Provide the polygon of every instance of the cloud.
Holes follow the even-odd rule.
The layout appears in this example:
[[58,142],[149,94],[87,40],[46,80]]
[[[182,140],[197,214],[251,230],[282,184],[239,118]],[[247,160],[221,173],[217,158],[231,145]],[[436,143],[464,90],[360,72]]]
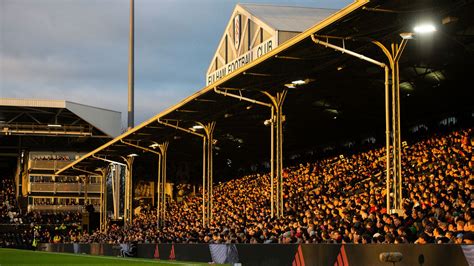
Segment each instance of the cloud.
[[[128,63],[129,0],[0,0],[0,97],[63,99],[121,111],[125,122],[127,109]],[[205,72],[235,5],[238,1],[206,0],[136,0],[135,5],[135,90],[136,123],[140,122],[173,105],[203,87]],[[292,1],[276,0],[272,3],[305,6],[342,7],[351,1]],[[266,2],[257,0],[251,2]]]

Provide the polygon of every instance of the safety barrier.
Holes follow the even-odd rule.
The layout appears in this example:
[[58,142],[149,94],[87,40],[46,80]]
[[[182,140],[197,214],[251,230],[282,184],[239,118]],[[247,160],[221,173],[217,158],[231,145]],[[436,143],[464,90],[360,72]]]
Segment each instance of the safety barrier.
[[[114,256],[127,256],[165,260],[227,263],[231,264],[236,263],[243,265],[295,265],[299,266],[312,265],[335,265],[339,266],[360,265],[401,265],[452,265],[463,266],[474,265],[474,245],[434,244],[421,245],[409,244],[370,244],[366,245],[346,244],[228,244],[125,244],[118,245],[106,244],[39,244],[38,249],[42,251]],[[379,259],[380,253],[392,252],[385,256],[385,263]],[[392,253],[399,252],[402,256],[401,261],[394,264],[389,260],[399,261],[399,254]]]

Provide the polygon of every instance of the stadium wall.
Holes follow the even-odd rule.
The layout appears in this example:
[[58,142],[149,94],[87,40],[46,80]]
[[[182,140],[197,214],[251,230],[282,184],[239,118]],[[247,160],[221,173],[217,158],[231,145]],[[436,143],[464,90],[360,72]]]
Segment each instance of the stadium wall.
[[118,245],[106,244],[43,244],[38,245],[38,250],[50,252],[61,252],[83,254],[113,256],[126,256],[167,260],[226,263],[240,263],[244,265],[335,265],[339,266],[360,265],[372,265],[377,266],[390,265],[379,260],[380,253],[387,252],[400,252],[403,256],[402,261],[394,264],[398,266],[407,265],[454,265],[463,266],[474,265],[474,245],[434,244],[421,245],[409,244],[370,244],[366,245],[348,244],[259,244],[139,244],[135,245],[125,244]]

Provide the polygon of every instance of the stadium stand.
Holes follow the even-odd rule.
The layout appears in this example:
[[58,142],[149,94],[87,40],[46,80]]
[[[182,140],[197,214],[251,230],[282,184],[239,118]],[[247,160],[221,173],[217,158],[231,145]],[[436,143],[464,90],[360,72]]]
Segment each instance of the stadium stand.
[[[472,193],[473,181],[472,127],[443,134],[438,134],[403,147],[402,161],[404,186],[403,214],[389,214],[386,208],[386,196],[384,172],[386,150],[373,147],[367,151],[293,165],[284,170],[284,216],[280,218],[270,218],[269,190],[270,178],[269,173],[255,173],[214,186],[214,218],[209,228],[201,223],[201,189],[197,188],[197,194],[183,189],[180,199],[167,202],[165,226],[158,228],[156,210],[146,203],[141,206],[130,227],[125,229],[121,225],[109,224],[105,232],[97,231],[90,233],[82,229],[80,224],[81,214],[73,212],[23,214],[14,201],[13,187],[3,178],[1,220],[7,229],[13,225],[26,225],[16,227],[15,232],[2,232],[0,246],[20,246],[37,241],[44,243],[98,243],[119,244],[125,247],[131,243],[296,243],[414,243],[418,244],[433,243],[472,244],[474,227]],[[332,122],[326,130],[293,130],[294,138],[319,139],[316,131],[331,135],[335,132],[356,135],[353,130],[375,123],[369,119],[362,123],[358,116],[362,113],[372,114],[380,109],[372,104],[361,104],[354,100],[354,106],[365,106],[371,112],[354,112],[355,108],[342,109],[345,114],[353,114],[354,123],[344,127]],[[301,94],[300,98],[293,97],[285,107],[288,113],[303,106],[302,99],[308,98],[306,106],[326,107],[324,112],[342,113],[334,107]],[[420,103],[436,103],[421,96],[422,101],[417,101],[406,109],[410,119],[419,119],[414,111],[430,113]],[[215,109],[209,108],[209,101],[224,106],[228,102],[204,99],[206,112],[191,112],[204,116],[215,113]],[[69,160],[65,158],[39,157],[31,161],[62,161],[66,165]],[[334,74],[326,77],[326,87],[334,88],[333,80],[342,81]],[[246,150],[246,156],[262,157],[254,152],[262,146],[250,144],[255,150]],[[130,139],[123,137],[116,139],[116,146],[129,147],[123,144],[133,137],[130,132]],[[269,73],[277,73],[279,69],[285,69],[282,62],[268,69]],[[149,195],[148,187],[136,187],[135,193]],[[63,183],[75,182],[73,177],[65,176],[56,181]],[[245,141],[227,134],[227,141],[239,143]],[[297,124],[326,124],[322,123],[308,123],[306,113]],[[460,106],[459,101],[465,101],[470,97],[450,97]],[[243,119],[230,113],[225,113],[223,118]],[[248,87],[244,80],[230,87]],[[258,93],[259,86],[264,82],[255,82],[253,93]],[[37,183],[51,182],[39,175]],[[38,206],[52,203],[39,198]],[[353,84],[353,77],[348,74],[345,82]],[[340,121],[339,116],[331,114],[328,119]],[[263,120],[252,115],[245,121]],[[342,64],[336,71],[352,69]],[[144,130],[152,130],[150,125],[145,123]],[[175,128],[167,130],[176,137]],[[156,138],[156,131],[151,134],[142,134]],[[441,87],[439,79],[433,88]],[[323,79],[315,73],[321,85]],[[358,69],[358,64],[354,63],[351,68]],[[246,130],[246,134],[253,135],[253,131]],[[435,95],[431,89],[426,95]],[[349,86],[354,93],[361,93]],[[305,69],[305,65],[301,63],[300,69]],[[225,142],[225,138],[220,138],[220,143]],[[454,74],[450,80],[457,80]],[[327,56],[324,51],[319,55]]]
[[15,199],[15,191],[12,178],[3,178],[0,183],[0,200],[1,204],[0,213],[0,247],[31,248],[32,240],[36,239],[40,242],[48,243],[68,241],[73,237],[74,233],[81,230],[80,224],[81,216],[81,212],[33,212],[23,213]]
[[[132,228],[125,230],[117,225],[110,226],[107,232],[79,233],[76,227],[61,231],[61,242],[104,243],[320,243],[472,243],[474,230],[472,191],[474,182],[472,170],[474,166],[472,128],[441,135],[434,135],[404,148],[403,164],[405,185],[404,215],[388,214],[385,205],[386,194],[383,175],[384,165],[384,149],[374,149],[341,158],[334,157],[286,168],[284,185],[285,205],[285,217],[280,219],[270,219],[268,196],[269,174],[253,174],[218,185],[215,189],[215,220],[209,228],[202,227],[200,220],[200,193],[186,196],[181,202],[173,201],[166,207],[169,211],[165,225],[160,231],[156,226],[156,211],[148,205],[142,206],[140,213],[134,219]],[[55,241],[49,232],[39,232],[47,242]]]

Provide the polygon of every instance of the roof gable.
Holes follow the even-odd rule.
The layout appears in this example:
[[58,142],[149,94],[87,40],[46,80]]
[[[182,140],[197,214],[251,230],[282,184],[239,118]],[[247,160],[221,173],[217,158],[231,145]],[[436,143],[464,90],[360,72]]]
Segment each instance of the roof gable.
[[224,77],[232,72],[269,52],[289,39],[327,18],[337,10],[332,9],[325,9],[268,5],[254,4],[237,4],[233,11],[229,21],[206,73],[206,85],[209,85]]
[[337,11],[336,9],[328,9],[304,7],[283,6],[259,4],[238,4],[254,16],[258,18],[270,27],[278,31],[302,32],[325,19]]

